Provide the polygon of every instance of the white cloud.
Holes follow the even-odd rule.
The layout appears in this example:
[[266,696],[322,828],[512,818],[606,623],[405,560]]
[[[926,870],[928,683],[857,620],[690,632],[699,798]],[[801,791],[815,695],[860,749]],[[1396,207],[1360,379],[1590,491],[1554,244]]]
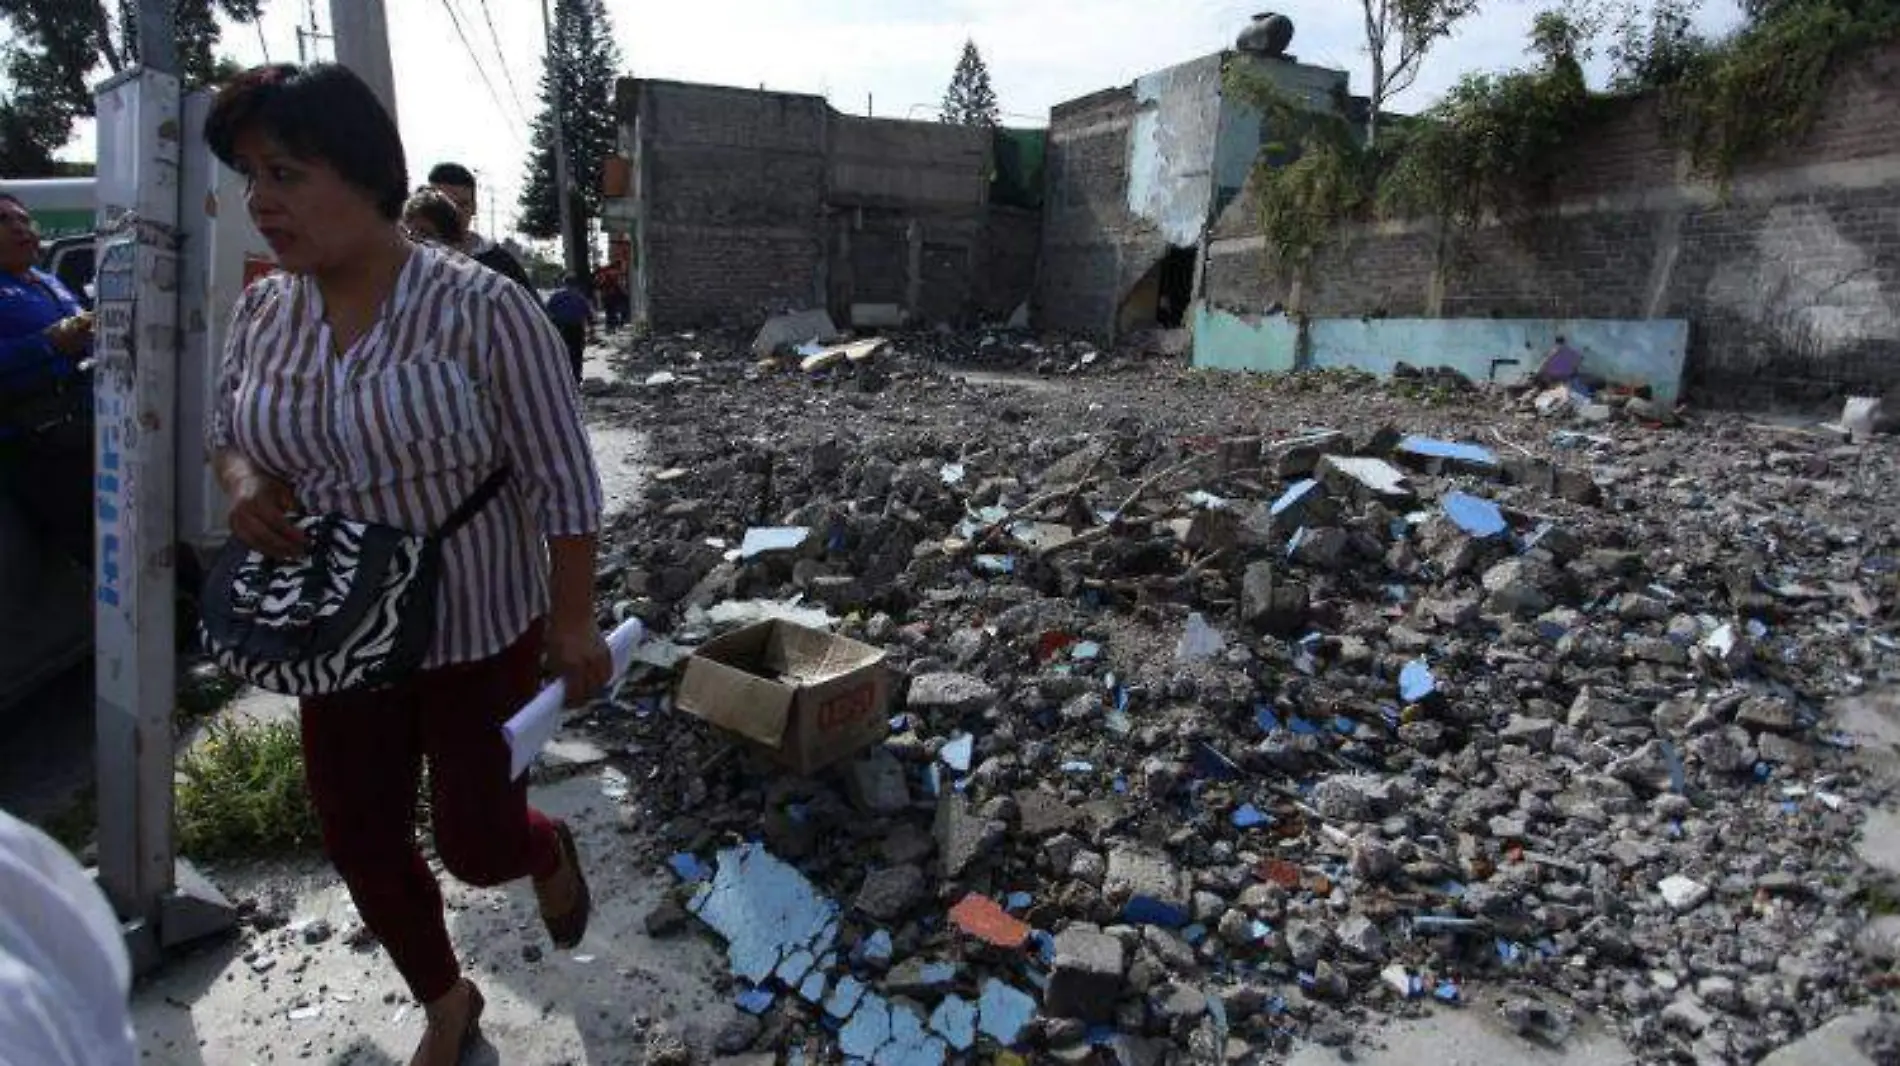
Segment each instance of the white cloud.
[[[869,95],[879,116],[932,117],[966,36],[982,49],[1009,122],[1028,125],[1044,121],[1051,106],[1229,46],[1262,0],[738,0],[656,3],[647,0],[608,0],[607,7],[630,74],[823,94],[839,109],[862,114]],[[538,0],[485,0],[495,35],[483,18],[482,0],[390,0],[388,7],[399,117],[416,180],[432,162],[453,158],[480,169],[497,194],[506,230],[527,154],[527,126],[514,114],[496,45],[530,114],[538,109],[539,58],[543,39]],[[1538,5],[1522,0],[1491,0],[1489,7],[1428,56],[1414,89],[1393,103],[1399,110],[1422,109],[1467,71],[1506,69],[1526,63],[1524,40]],[[1359,6],[1349,0],[1282,0],[1297,29],[1292,50],[1302,61],[1349,70],[1355,92],[1366,88]],[[241,62],[296,60],[300,0],[269,0],[261,28],[231,28],[223,47]],[[456,10],[469,42],[505,105],[498,110],[450,20]],[[1702,21],[1722,29],[1736,21],[1734,0],[1714,0]],[[92,149],[88,139],[67,153],[84,157]],[[327,4],[317,3],[320,22],[327,26]]]

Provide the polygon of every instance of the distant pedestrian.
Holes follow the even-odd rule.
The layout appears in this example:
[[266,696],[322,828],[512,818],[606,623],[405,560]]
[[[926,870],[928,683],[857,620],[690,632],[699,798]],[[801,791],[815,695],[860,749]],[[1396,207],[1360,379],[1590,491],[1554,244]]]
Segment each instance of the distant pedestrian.
[[581,380],[586,348],[592,323],[593,309],[580,276],[569,275],[564,280],[563,287],[550,296],[546,305],[548,316],[554,323],[567,347],[574,378],[577,382]]
[[630,302],[625,274],[618,265],[610,264],[603,268],[597,289],[608,331],[617,331],[628,323]]
[[504,248],[476,231],[475,226],[478,215],[478,191],[475,177],[467,168],[456,162],[439,163],[429,171],[428,183],[450,199],[461,213],[464,224],[464,235],[458,249],[484,266],[513,280],[533,292],[533,286],[518,260]]

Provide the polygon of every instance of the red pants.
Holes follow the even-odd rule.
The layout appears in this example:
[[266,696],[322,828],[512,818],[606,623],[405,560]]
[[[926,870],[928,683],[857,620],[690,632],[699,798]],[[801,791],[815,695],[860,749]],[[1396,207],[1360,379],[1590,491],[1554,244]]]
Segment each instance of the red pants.
[[431,769],[433,824],[438,855],[451,875],[483,888],[530,876],[548,878],[560,868],[560,846],[551,820],[527,805],[525,781],[511,781],[508,748],[499,726],[536,692],[539,681],[541,626],[537,622],[512,645],[490,659],[427,670],[401,685],[369,692],[307,698],[301,702],[302,743],[308,787],[320,822],[325,849],[346,884],[365,924],[382,942],[415,997],[425,1004],[452,990],[461,972],[447,932],[439,886],[416,844],[413,825],[423,759]]

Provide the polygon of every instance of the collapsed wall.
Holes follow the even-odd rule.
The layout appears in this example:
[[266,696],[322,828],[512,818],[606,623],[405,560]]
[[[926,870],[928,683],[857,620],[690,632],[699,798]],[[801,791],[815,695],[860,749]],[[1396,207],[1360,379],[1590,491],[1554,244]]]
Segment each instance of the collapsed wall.
[[1900,122],[1900,45],[1867,55],[1838,76],[1813,128],[1802,141],[1740,168],[1727,189],[1691,177],[1687,158],[1665,138],[1656,100],[1638,99],[1567,146],[1568,169],[1557,184],[1549,208],[1529,227],[1488,226],[1444,242],[1434,221],[1412,220],[1355,228],[1321,251],[1299,288],[1269,268],[1251,193],[1227,206],[1210,239],[1202,295],[1216,307],[1258,313],[1280,303],[1315,317],[1681,318],[1692,323],[1686,389],[1697,402],[1748,405],[1804,405],[1855,392],[1883,392],[1900,386]]

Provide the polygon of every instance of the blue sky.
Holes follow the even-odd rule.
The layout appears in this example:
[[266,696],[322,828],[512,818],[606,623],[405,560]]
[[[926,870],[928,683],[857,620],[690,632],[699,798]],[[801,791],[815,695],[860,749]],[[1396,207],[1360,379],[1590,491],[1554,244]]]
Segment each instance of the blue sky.
[[[966,37],[976,40],[988,63],[1002,108],[1011,124],[1040,125],[1053,105],[1228,46],[1263,0],[606,0],[628,71],[637,75],[825,94],[838,109],[863,114],[868,99],[880,117],[931,117]],[[526,113],[536,110],[537,58],[544,41],[537,0],[462,0],[391,0],[388,5],[399,114],[412,169],[420,175],[431,162],[453,157],[479,169],[500,198],[501,230],[507,230],[527,144]],[[1428,57],[1413,91],[1393,103],[1400,111],[1424,108],[1467,71],[1507,69],[1525,63],[1525,33],[1539,5],[1525,0],[1494,0]],[[1292,50],[1302,61],[1349,70],[1355,92],[1365,91],[1366,67],[1360,6],[1352,0],[1281,0],[1279,8],[1297,24]],[[297,58],[296,25],[305,20],[306,0],[269,0],[263,25],[227,32],[223,48],[244,63]],[[1701,17],[1706,28],[1719,30],[1735,24],[1735,0],[1710,0]],[[318,23],[328,26],[328,0],[315,0]],[[485,71],[503,105],[493,104],[479,73]],[[92,150],[87,136],[68,151],[82,157]],[[458,16],[470,48],[458,39],[451,10]]]

